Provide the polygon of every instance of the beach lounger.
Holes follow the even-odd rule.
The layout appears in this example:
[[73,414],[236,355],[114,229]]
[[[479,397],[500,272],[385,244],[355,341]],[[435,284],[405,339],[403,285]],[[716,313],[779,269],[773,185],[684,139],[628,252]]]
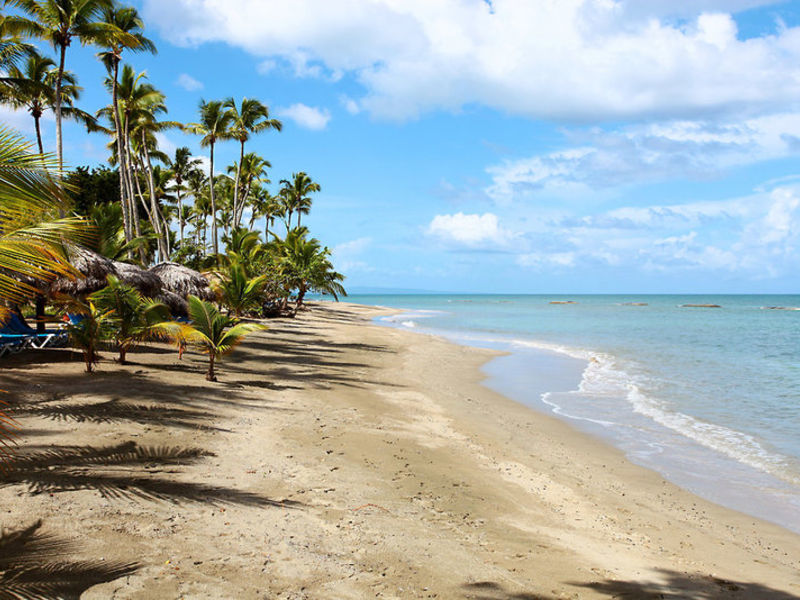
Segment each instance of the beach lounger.
[[28,325],[16,314],[12,314],[5,326],[10,332],[31,337],[31,345],[38,349],[49,347],[57,347],[65,344],[68,340],[68,336],[65,331],[57,330],[47,330],[43,333],[39,333]]

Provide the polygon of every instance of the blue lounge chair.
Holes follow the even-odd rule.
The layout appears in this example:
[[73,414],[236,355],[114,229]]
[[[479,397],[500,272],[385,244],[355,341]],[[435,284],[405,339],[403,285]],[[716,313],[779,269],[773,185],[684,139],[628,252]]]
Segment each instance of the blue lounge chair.
[[5,327],[12,333],[29,336],[31,339],[31,345],[38,349],[49,347],[56,347],[66,344],[68,337],[65,331],[57,330],[47,330],[43,333],[39,333],[28,325],[16,314],[12,314]]

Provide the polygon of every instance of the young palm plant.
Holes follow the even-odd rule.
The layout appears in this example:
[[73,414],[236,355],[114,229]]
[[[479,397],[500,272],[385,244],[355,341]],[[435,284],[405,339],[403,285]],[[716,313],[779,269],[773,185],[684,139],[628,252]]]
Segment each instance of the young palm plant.
[[132,287],[122,283],[116,277],[108,276],[108,286],[92,294],[91,298],[99,310],[108,313],[111,332],[111,337],[117,345],[119,351],[118,364],[126,364],[126,354],[142,341],[168,337],[169,328],[163,325],[171,320],[169,310],[164,304],[154,300],[144,298],[141,293]]
[[87,373],[92,373],[100,357],[98,351],[100,344],[110,337],[112,329],[112,310],[99,310],[91,300],[85,303],[78,300],[71,300],[67,305],[67,311],[80,317],[77,319],[73,318],[67,325],[67,332],[70,338],[72,345],[82,351]]
[[262,292],[270,277],[265,274],[251,278],[248,278],[245,268],[240,262],[233,261],[226,271],[218,273],[219,277],[211,284],[221,303],[238,317],[245,311],[258,306],[262,299]]
[[174,329],[176,337],[182,338],[186,343],[198,346],[209,358],[209,366],[205,377],[209,381],[217,381],[215,370],[215,362],[225,355],[231,352],[242,340],[247,334],[268,329],[265,325],[256,323],[240,323],[236,324],[236,320],[228,316],[221,314],[213,304],[190,295],[188,299],[188,310],[192,325],[182,325]]

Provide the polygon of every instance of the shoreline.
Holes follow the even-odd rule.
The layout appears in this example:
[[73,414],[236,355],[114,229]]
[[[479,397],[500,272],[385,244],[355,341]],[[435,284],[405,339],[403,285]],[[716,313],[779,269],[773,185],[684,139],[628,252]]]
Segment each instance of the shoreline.
[[[631,435],[631,422],[616,422],[617,414],[583,415],[570,414],[568,409],[553,401],[553,397],[572,395],[584,399],[583,385],[593,360],[582,351],[579,357],[569,350],[503,333],[490,334],[468,329],[436,329],[418,325],[415,319],[427,317],[425,309],[384,307],[397,317],[378,317],[374,322],[380,325],[419,334],[437,336],[454,343],[468,347],[498,350],[502,355],[488,362],[481,369],[486,375],[485,386],[540,414],[554,416],[580,433],[592,436],[620,451],[633,463],[653,471],[682,488],[711,502],[772,523],[800,535],[800,522],[797,518],[800,498],[795,487],[770,473],[756,468],[688,436],[682,431],[669,429],[654,419],[648,425],[663,431],[655,451],[651,446],[653,441],[636,432]],[[712,459],[723,477],[715,471],[711,472],[704,463]],[[543,385],[536,377],[545,374],[547,386]],[[661,444],[674,451],[664,454]]]
[[[7,510],[2,524],[7,532],[42,518],[42,532],[74,544],[64,559],[135,564],[135,570],[87,586],[84,598],[366,598],[610,598],[624,593],[636,598],[668,592],[680,597],[800,598],[800,537],[780,527],[707,502],[627,460],[621,452],[551,416],[534,411],[485,387],[481,366],[497,353],[369,323],[381,309],[356,305],[315,304],[295,320],[274,320],[220,365],[220,385],[203,381],[202,356],[188,354],[179,362],[172,348],[156,345],[136,352],[127,368],[103,362],[97,376],[83,376],[80,363],[63,352],[42,353],[38,361],[18,355],[4,366],[4,386],[11,391],[23,423],[20,453],[33,456],[26,472],[0,486],[0,498]],[[97,458],[105,447],[117,448],[113,469]],[[48,448],[60,457],[54,461],[35,454]],[[79,449],[92,460],[74,459]]]

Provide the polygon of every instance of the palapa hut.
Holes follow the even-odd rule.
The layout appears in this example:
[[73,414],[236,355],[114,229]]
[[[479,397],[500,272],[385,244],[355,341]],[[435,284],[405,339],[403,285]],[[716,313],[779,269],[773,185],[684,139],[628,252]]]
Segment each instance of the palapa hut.
[[61,276],[54,280],[48,288],[48,295],[64,294],[76,297],[85,296],[101,289],[107,285],[107,277],[111,275],[121,277],[113,261],[88,249],[72,246],[67,252],[70,263],[84,277],[72,278]]
[[162,289],[155,299],[167,306],[173,316],[178,317],[188,317],[188,303],[183,297],[171,291]]
[[157,276],[161,281],[163,289],[174,293],[185,299],[189,295],[193,295],[205,300],[215,300],[215,295],[213,291],[210,287],[209,281],[200,273],[182,265],[171,262],[164,262],[150,268],[149,271]]
[[121,282],[136,289],[143,295],[150,298],[158,298],[162,292],[162,283],[158,276],[150,271],[132,264],[114,261],[113,264],[119,274],[118,277]]

